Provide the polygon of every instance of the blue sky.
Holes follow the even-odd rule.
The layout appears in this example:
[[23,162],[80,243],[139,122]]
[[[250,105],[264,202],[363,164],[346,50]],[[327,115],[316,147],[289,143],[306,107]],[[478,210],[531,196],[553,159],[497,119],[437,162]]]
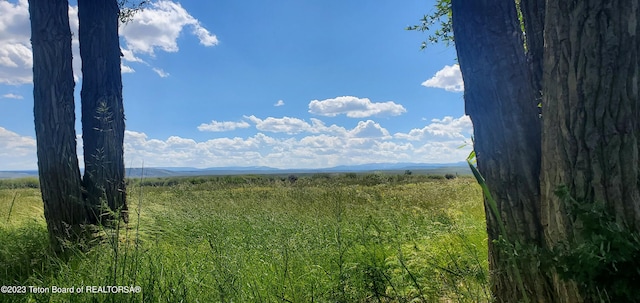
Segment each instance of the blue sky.
[[[125,144],[125,162],[127,166],[178,166],[182,167],[267,166],[282,168],[316,168],[340,165],[387,162],[446,163],[463,161],[471,147],[457,149],[471,137],[471,121],[464,115],[463,86],[453,46],[433,45],[422,51],[418,49],[426,34],[403,30],[432,10],[433,1],[361,1],[329,0],[297,1],[177,1],[157,0],[120,29],[126,125]],[[27,0],[0,0],[0,171],[37,168],[33,111],[29,17]],[[79,94],[82,78],[76,40],[74,40],[78,144],[82,144],[80,127]],[[77,11],[73,0],[70,7],[71,31],[77,33]]]

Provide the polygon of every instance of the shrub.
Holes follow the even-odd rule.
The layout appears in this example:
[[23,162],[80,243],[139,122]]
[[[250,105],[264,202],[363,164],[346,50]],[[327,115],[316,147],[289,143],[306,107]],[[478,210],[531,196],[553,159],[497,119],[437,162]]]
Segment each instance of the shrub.
[[362,184],[368,186],[376,185],[384,183],[387,181],[385,177],[385,176],[382,175],[377,173],[371,173],[363,176],[362,180]]
[[353,172],[348,172],[350,173],[346,173],[345,176],[346,178],[353,179],[357,179],[357,174]]
[[0,180],[0,189],[6,189],[27,188],[39,188],[39,182],[38,178],[32,177],[28,177],[24,178],[10,179]]
[[555,267],[561,278],[574,281],[590,295],[607,299],[602,302],[640,302],[640,290],[637,286],[640,280],[640,233],[635,232],[630,228],[622,223],[617,221],[615,216],[609,211],[604,203],[589,201],[580,201],[573,198],[566,187],[562,186],[556,190],[556,194],[561,200],[570,213],[583,226],[577,235],[562,245],[558,245],[552,249],[549,259],[555,261]]

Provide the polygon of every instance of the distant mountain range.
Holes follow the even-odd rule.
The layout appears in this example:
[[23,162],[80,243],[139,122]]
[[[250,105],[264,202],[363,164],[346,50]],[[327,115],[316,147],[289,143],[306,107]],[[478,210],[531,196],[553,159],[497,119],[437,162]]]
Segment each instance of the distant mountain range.
[[[431,164],[417,163],[376,163],[353,165],[343,165],[327,168],[305,169],[284,169],[262,166],[254,166],[240,167],[236,166],[226,167],[202,168],[203,169],[188,167],[161,167],[139,168],[126,168],[126,175],[131,178],[150,177],[200,176],[205,175],[227,175],[250,174],[295,174],[357,172],[357,173],[381,171],[385,171],[402,173],[407,170],[418,173],[425,174],[443,174],[448,173],[469,174],[471,173],[466,162],[459,162],[457,163]],[[37,170],[26,170],[22,171],[0,171],[0,179],[30,177],[37,177]]]

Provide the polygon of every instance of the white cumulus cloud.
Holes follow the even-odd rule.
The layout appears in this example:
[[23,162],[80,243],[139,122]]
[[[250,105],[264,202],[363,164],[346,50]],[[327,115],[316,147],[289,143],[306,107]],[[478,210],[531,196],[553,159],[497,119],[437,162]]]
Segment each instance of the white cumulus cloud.
[[122,56],[122,60],[130,62],[133,62],[146,63],[144,60],[134,54],[131,50],[125,49],[121,49]]
[[33,169],[37,166],[36,149],[36,141],[34,138],[26,136],[22,136],[5,128],[0,127],[0,170],[12,170]]
[[354,129],[349,132],[352,137],[361,138],[390,138],[389,132],[378,123],[371,120],[365,121],[360,121]]
[[[218,43],[217,37],[204,28],[201,23],[182,7],[179,3],[167,0],[161,0],[156,2],[152,2],[149,7],[135,14],[132,20],[120,28],[120,34],[123,39],[122,47],[123,61],[151,66],[147,61],[141,58],[140,54],[153,55],[157,49],[168,52],[175,52],[179,50],[177,40],[185,27],[191,28],[191,33],[197,37],[201,45],[212,46]],[[30,38],[30,24],[27,0],[10,1],[0,0],[0,84],[18,85],[32,82],[32,54]],[[73,67],[75,82],[81,78],[81,65],[79,51],[77,6],[69,6],[69,21],[72,34]],[[136,70],[130,65],[122,64],[122,73],[132,73]],[[160,68],[153,69],[161,78],[170,75]]]
[[166,72],[160,68],[152,68],[152,70],[162,78],[165,78],[169,76],[170,74]]
[[7,99],[15,99],[19,100],[24,98],[22,97],[24,96],[11,93],[9,93],[1,96],[2,98]]
[[229,131],[234,130],[238,128],[247,128],[251,125],[245,121],[236,122],[230,121],[218,121],[212,120],[211,123],[202,123],[199,127],[198,125],[198,130],[202,131],[217,132]]
[[309,133],[315,133],[313,134],[321,133],[346,134],[347,132],[345,128],[335,125],[328,126],[322,121],[311,117],[311,124],[301,119],[286,116],[281,118],[269,117],[262,119],[252,115],[250,116],[244,116],[244,118],[255,124],[256,128],[261,131],[290,134]]
[[212,46],[218,43],[217,37],[211,33],[201,25],[200,21],[195,18],[182,7],[179,3],[165,0],[161,0],[156,2],[152,2],[149,7],[135,14],[131,21],[121,26],[120,32],[124,39],[128,50],[137,53],[145,53],[153,55],[156,49],[160,49],[167,52],[176,52],[179,50],[177,39],[185,27],[190,26],[193,34],[197,37],[202,45],[207,46]]
[[463,140],[470,137],[473,131],[473,126],[469,116],[464,115],[458,118],[454,118],[450,116],[446,116],[442,119],[432,119],[431,123],[420,129],[413,129],[406,133],[398,133],[394,134],[395,138],[413,141],[419,141],[427,139],[430,141],[440,141],[454,139],[461,139]]
[[265,119],[260,119],[253,115],[249,116],[245,116],[243,117],[255,124],[257,129],[261,131],[273,132],[277,133],[296,134],[310,131],[311,125],[305,121],[301,119],[290,117],[284,117],[280,118],[268,117]]
[[283,100],[279,100],[273,105],[276,107],[282,106],[285,105],[285,104]]
[[423,82],[422,85],[426,87],[440,88],[448,91],[455,92],[460,92],[464,91],[464,85],[459,65],[455,64],[450,66],[446,65],[440,70],[431,78]]
[[450,138],[455,138],[466,137],[465,134],[471,134],[473,125],[469,116],[464,115],[459,118],[454,118],[450,116],[447,116],[442,119],[433,119],[431,124],[429,124],[426,128],[429,133],[439,136],[446,136]]
[[[125,159],[127,166],[163,167],[178,166],[195,167],[244,166],[268,166],[280,168],[318,168],[352,164],[406,162],[435,163],[448,163],[464,161],[472,147],[458,148],[470,139],[472,131],[471,122],[467,116],[432,119],[423,127],[392,135],[378,122],[371,120],[360,121],[351,129],[336,125],[327,126],[323,121],[313,118],[307,121],[292,117],[268,117],[263,119],[255,116],[245,116],[243,121],[213,121],[199,126],[200,131],[222,131],[255,126],[258,133],[244,137],[232,136],[201,140],[177,136],[165,138],[153,138],[142,132],[126,130],[124,139]],[[15,133],[0,127],[0,170],[34,169],[37,163],[35,139]],[[79,133],[78,138],[79,161],[82,166],[82,139]],[[269,136],[266,132],[274,133],[278,136]]]
[[129,66],[122,64],[121,65],[121,73],[134,73],[135,71],[134,69]]
[[0,84],[5,84],[16,85],[31,82],[32,76],[32,58],[30,38],[30,25],[27,0],[21,0],[15,3],[7,1],[0,1]]
[[373,102],[367,98],[360,98],[352,96],[342,96],[336,98],[321,100],[312,100],[309,104],[309,113],[324,116],[333,117],[342,114],[352,118],[361,118],[373,116],[396,116],[405,113],[406,110],[403,106],[392,101],[382,102]]

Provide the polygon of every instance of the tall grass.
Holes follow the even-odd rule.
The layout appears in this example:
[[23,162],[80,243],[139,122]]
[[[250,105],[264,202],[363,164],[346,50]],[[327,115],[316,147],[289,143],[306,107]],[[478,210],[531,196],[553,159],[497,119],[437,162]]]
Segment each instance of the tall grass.
[[69,287],[110,285],[139,286],[142,292],[131,294],[45,294],[0,295],[1,302],[358,302],[486,302],[490,300],[487,288],[486,236],[480,188],[469,177],[450,180],[427,178],[423,176],[350,175],[346,176],[303,176],[293,183],[276,177],[245,176],[183,179],[170,186],[134,181],[129,186],[129,197],[138,196],[137,205],[132,205],[129,225],[122,225],[120,229],[103,230],[103,242],[88,251],[74,250],[67,256],[50,255],[40,199],[36,189],[0,189],[0,218],[5,218],[14,194],[18,192],[9,222],[0,223],[0,259],[0,284]]

